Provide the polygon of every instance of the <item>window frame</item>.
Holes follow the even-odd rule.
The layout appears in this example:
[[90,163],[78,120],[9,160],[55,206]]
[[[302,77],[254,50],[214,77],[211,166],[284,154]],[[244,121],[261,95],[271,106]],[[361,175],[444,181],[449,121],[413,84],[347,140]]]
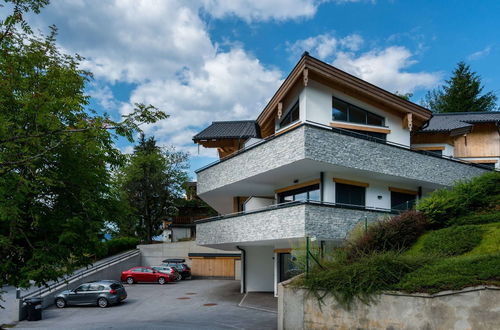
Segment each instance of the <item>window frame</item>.
[[[363,108],[345,101],[337,97],[332,96],[332,112],[331,116],[333,121],[346,122],[359,125],[363,125],[379,127],[385,127],[386,118],[382,116],[367,110],[363,109]],[[347,106],[346,120],[340,119],[336,119],[333,112],[335,108],[334,106],[335,100],[339,101],[346,104]],[[357,111],[360,111],[364,113],[365,120],[363,124],[357,121],[350,121],[350,111],[351,107]],[[381,120],[382,121],[381,125],[373,124],[368,124],[368,115],[370,115]]]
[[[304,200],[310,200],[309,195],[310,192],[316,191],[320,192],[320,183],[316,183],[316,184],[309,185],[304,187],[302,187],[295,189],[288,190],[278,193],[278,202],[279,204],[288,202],[297,201],[294,196],[292,201],[285,201],[284,198],[288,196],[293,196],[303,193],[307,193],[306,197],[308,197]],[[320,201],[320,198],[317,200]]]
[[[345,205],[351,207],[367,208],[366,207],[366,199],[367,190],[365,186],[349,184],[347,183],[335,182],[335,202],[336,204]],[[340,193],[340,189],[338,188],[345,187],[343,186],[348,187],[351,189],[358,189],[363,190],[362,200],[363,204],[353,204],[351,199],[349,195],[349,203],[340,202],[339,199]]]
[[[282,129],[287,127],[295,123],[300,121],[300,107],[299,100],[297,100],[283,116],[280,120],[278,124],[278,129]],[[292,117],[291,119],[292,114],[295,109],[298,113],[297,114],[297,119],[292,121]],[[290,116],[290,122],[286,124],[284,124],[285,120]]]

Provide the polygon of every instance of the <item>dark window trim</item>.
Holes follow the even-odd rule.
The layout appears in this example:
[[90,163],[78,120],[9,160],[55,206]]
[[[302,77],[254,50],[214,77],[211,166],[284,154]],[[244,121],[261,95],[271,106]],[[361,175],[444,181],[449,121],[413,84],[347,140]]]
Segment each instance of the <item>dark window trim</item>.
[[296,195],[302,193],[307,193],[307,198],[305,199],[309,200],[309,192],[318,190],[319,192],[320,190],[320,183],[316,183],[311,185],[295,189],[289,190],[279,193],[278,194],[278,203],[282,203],[287,202],[282,199],[287,196]]
[[[332,120],[335,121],[343,122],[362,125],[372,126],[379,127],[388,127],[386,126],[385,126],[386,118],[370,111],[364,109],[356,105],[352,104],[337,97],[333,96],[332,97],[332,112],[333,112],[333,105],[334,101],[337,100],[341,102],[346,103],[348,107],[347,120],[342,120],[336,119],[333,117],[333,113],[332,114]],[[349,115],[351,106],[352,107],[354,107],[358,110],[365,112],[365,114],[369,114],[374,116],[382,120],[382,125],[380,125],[368,124],[367,119],[365,123],[361,123],[349,120],[350,115]],[[364,116],[367,117],[366,115]]]
[[[300,106],[299,102],[300,100],[298,99],[283,116],[279,123],[278,124],[278,129],[282,129],[287,127],[295,123],[300,121]],[[288,116],[291,116],[292,112],[296,109],[298,112],[298,118],[295,120],[283,126],[282,127],[283,123]]]

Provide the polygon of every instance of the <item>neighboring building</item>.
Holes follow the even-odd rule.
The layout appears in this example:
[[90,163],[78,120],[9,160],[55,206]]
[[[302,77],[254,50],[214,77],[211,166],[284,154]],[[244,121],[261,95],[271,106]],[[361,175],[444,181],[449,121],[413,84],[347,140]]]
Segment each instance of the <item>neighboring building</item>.
[[418,131],[412,137],[412,149],[425,150],[445,156],[449,156],[492,167],[500,170],[500,112],[471,112],[469,113],[450,113],[434,114],[428,124]]
[[485,167],[410,149],[411,134],[421,129],[432,118],[432,113],[428,110],[322,62],[305,53],[255,121],[215,122],[193,138],[196,143],[219,150],[220,160],[197,171],[198,180],[197,195],[223,216],[196,221],[197,244],[213,248],[242,251],[242,292],[265,291],[276,292],[276,285],[290,276],[290,248],[303,246],[306,237],[337,244],[343,241],[350,230],[360,221],[373,220],[412,206],[415,200],[438,188],[451,186],[458,180],[473,177],[489,171]]
[[196,236],[196,228],[194,221],[218,215],[214,210],[196,195],[196,182],[187,182],[183,184],[185,192],[185,197],[177,201],[178,215],[171,217],[168,221],[164,221],[163,226],[163,233],[164,241],[170,242],[174,242],[186,240],[194,240]]

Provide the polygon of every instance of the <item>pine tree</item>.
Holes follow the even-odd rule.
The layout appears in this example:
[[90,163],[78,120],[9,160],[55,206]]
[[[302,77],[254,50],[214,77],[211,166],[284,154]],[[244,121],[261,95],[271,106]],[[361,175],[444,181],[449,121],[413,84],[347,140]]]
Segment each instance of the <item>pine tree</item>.
[[471,71],[470,66],[463,62],[459,62],[450,79],[446,81],[444,85],[437,89],[427,93],[423,102],[423,105],[435,112],[441,113],[446,112],[472,112],[495,111],[497,96],[491,91],[485,94],[481,95],[483,88],[480,77],[477,73]]

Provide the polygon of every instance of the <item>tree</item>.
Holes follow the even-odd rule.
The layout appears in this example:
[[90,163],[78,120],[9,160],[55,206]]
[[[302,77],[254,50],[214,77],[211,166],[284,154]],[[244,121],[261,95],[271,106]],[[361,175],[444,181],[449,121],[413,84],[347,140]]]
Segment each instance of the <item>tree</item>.
[[496,107],[497,96],[492,92],[481,95],[483,88],[480,77],[477,73],[471,71],[470,66],[463,62],[459,62],[451,77],[444,85],[437,89],[428,92],[423,101],[423,105],[433,111],[438,113],[447,112],[471,112],[494,111]]
[[135,148],[126,165],[122,168],[117,176],[118,184],[122,199],[126,199],[131,210],[118,224],[121,234],[127,236],[133,234],[145,242],[152,243],[153,238],[161,233],[162,222],[177,212],[175,202],[182,193],[182,184],[187,180],[186,169],[187,154],[157,147],[154,137],[146,138],[142,134],[139,143]]
[[123,157],[114,145],[113,140],[116,135],[126,136],[130,141],[141,123],[149,123],[168,117],[153,106],[137,104],[134,111],[117,122],[104,115],[100,116],[88,109],[89,97],[84,94],[85,85],[91,77],[91,73],[78,68],[82,57],[63,54],[56,45],[56,30],[54,26],[48,36],[35,37],[23,19],[23,13],[30,10],[37,12],[47,1],[13,1],[13,13],[0,21],[0,261],[0,287],[6,284],[29,288],[31,279],[38,285],[43,285],[93,261],[100,248],[101,233],[105,222],[112,220],[108,205],[115,203],[110,188],[110,170],[123,163]]

